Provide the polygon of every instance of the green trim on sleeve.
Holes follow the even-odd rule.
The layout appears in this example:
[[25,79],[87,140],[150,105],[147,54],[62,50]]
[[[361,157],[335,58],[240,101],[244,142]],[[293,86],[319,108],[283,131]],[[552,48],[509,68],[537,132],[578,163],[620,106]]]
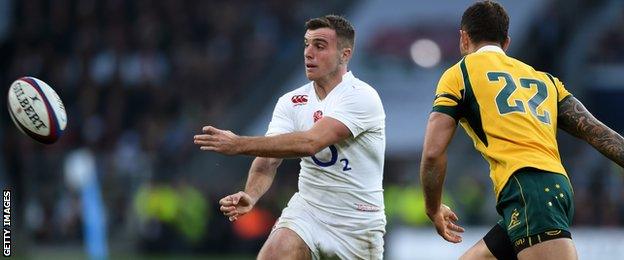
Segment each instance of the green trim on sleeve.
[[437,99],[442,97],[450,99],[454,101],[459,104],[460,103],[460,99],[456,97],[451,94],[447,93],[441,93],[436,95],[434,100],[438,100]]
[[432,112],[438,112],[446,114],[452,117],[457,121],[459,120],[459,110],[457,106],[448,106],[438,105],[433,107]]
[[554,80],[552,75],[548,73],[545,72],[545,73],[551,81],[553,84],[556,90],[557,98],[557,100],[559,96],[559,92],[556,82],[555,84],[555,80]]
[[558,105],[559,104],[563,102],[569,98],[574,96],[572,94],[568,94],[568,95],[564,97],[561,101],[558,101]]

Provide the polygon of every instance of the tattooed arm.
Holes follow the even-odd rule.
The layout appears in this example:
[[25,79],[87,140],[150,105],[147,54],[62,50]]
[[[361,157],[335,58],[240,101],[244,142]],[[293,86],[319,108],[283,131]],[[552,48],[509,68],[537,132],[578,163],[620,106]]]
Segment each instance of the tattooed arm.
[[571,96],[559,103],[558,112],[558,127],[572,135],[587,142],[604,155],[622,167],[624,167],[624,138],[594,117],[576,98]]

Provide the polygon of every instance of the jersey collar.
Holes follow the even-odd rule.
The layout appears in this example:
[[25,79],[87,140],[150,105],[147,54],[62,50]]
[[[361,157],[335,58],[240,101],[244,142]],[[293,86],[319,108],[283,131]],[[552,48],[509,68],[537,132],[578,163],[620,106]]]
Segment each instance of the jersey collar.
[[321,102],[326,99],[330,95],[338,89],[355,79],[355,77],[351,71],[347,71],[346,73],[342,75],[342,81],[335,87],[331,90],[325,98],[325,99],[321,100],[316,93],[315,89],[314,88],[314,82],[309,83],[311,84],[310,93],[315,97],[317,101]]
[[488,51],[492,52],[496,52],[504,54],[506,53],[498,46],[494,45],[485,45],[476,51],[476,53],[484,52]]
[[349,81],[355,78],[351,71],[346,72],[348,73],[343,74],[342,78],[342,82],[340,83],[344,82]]

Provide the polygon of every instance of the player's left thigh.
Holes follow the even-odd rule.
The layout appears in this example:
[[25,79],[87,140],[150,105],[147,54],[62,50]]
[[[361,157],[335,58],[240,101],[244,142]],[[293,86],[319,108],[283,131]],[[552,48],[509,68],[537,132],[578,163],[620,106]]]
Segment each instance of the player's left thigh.
[[578,259],[576,249],[572,240],[568,238],[560,238],[542,242],[527,248],[518,253],[518,259],[523,260],[551,260],[574,260]]
[[310,250],[302,238],[294,231],[288,228],[280,228],[273,231],[261,249],[258,255],[259,260],[281,259],[296,260],[308,260],[312,258],[311,255]]

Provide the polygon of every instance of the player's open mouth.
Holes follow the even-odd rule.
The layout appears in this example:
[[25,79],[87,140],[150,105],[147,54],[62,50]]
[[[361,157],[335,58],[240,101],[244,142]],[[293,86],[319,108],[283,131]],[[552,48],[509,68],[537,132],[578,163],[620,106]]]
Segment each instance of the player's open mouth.
[[306,64],[305,67],[306,65],[306,69],[312,69],[318,67],[316,65],[310,64]]

